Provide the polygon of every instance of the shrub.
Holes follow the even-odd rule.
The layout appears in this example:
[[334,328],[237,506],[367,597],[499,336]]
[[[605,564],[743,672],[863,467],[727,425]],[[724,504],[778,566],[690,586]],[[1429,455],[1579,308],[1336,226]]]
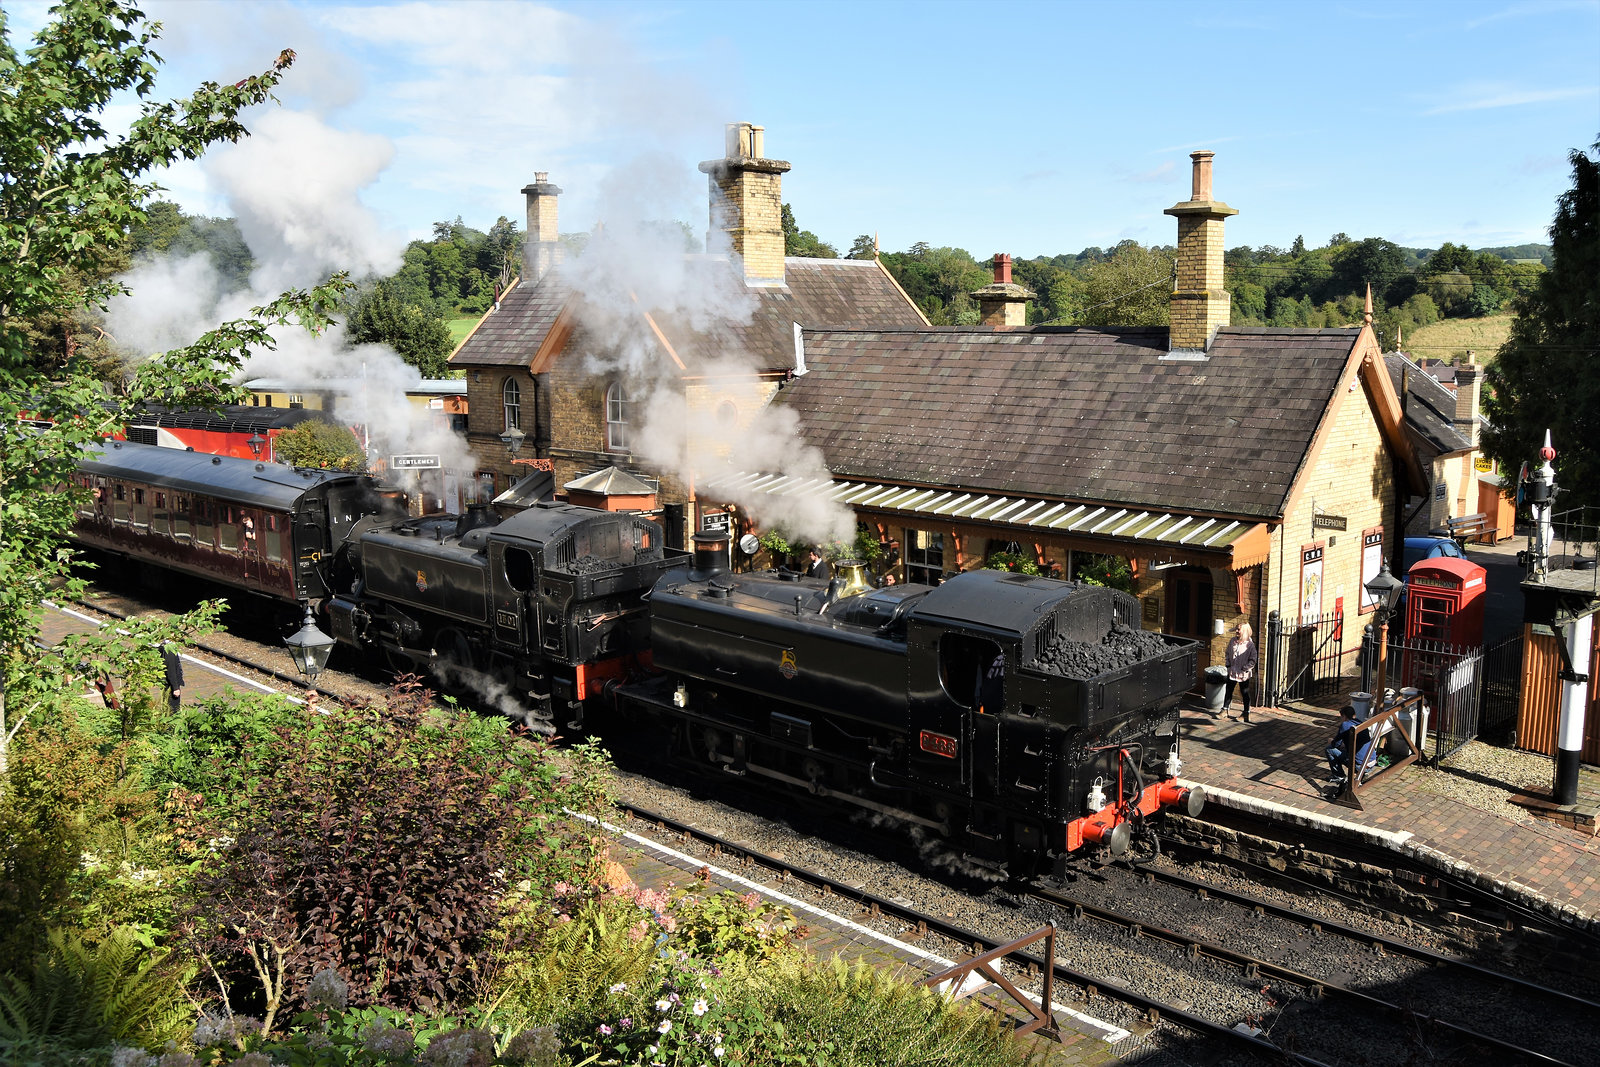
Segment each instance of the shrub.
[[448,1011],[469,1002],[492,958],[500,902],[521,875],[540,886],[551,871],[582,872],[596,850],[587,833],[565,826],[562,805],[592,805],[605,789],[589,781],[595,757],[581,755],[565,769],[555,764],[542,744],[512,743],[503,720],[482,720],[462,711],[431,711],[427,692],[411,688],[396,692],[386,704],[319,712],[298,708],[295,717],[273,725],[269,742],[246,751],[247,774],[236,809],[202,824],[215,849],[195,878],[191,933],[198,949],[227,968],[243,967],[260,985],[267,1030],[288,1002],[284,990],[303,987],[316,971],[331,967],[349,979],[351,1004],[401,1006],[428,1012]]
[[102,942],[89,946],[76,934],[58,929],[50,931],[47,951],[40,955],[28,973],[7,975],[0,983],[0,1045],[33,1043],[83,1050],[115,1042],[153,1049],[188,1032],[193,1014],[183,988],[194,972],[130,927],[118,927]]

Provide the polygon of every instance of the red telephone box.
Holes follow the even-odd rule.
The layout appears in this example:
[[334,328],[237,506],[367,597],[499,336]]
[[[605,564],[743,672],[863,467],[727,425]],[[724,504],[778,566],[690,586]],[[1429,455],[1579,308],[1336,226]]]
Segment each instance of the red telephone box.
[[1458,646],[1477,646],[1482,644],[1487,573],[1483,567],[1465,558],[1438,557],[1419,561],[1410,568],[1403,638],[1408,645],[1420,640],[1432,640]]

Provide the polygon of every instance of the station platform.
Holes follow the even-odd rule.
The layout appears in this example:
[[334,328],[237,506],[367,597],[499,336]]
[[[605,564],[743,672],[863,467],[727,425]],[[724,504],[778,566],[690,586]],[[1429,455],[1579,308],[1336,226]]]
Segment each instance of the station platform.
[[1209,806],[1237,809],[1267,819],[1353,835],[1544,914],[1556,915],[1579,927],[1600,932],[1600,837],[1594,832],[1600,808],[1600,769],[1584,766],[1580,775],[1578,802],[1573,811],[1553,811],[1526,788],[1510,782],[1474,781],[1474,787],[1523,805],[1486,805],[1466,800],[1451,779],[1450,759],[1437,768],[1409,766],[1361,788],[1359,810],[1341,802],[1330,788],[1326,748],[1333,736],[1342,699],[1334,698],[1329,707],[1251,708],[1251,722],[1232,719],[1192,701],[1182,707],[1182,778],[1207,788]]

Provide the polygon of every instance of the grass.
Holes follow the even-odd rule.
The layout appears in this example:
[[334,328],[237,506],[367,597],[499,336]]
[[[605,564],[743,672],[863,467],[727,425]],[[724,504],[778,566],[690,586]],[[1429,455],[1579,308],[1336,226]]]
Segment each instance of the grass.
[[447,320],[447,324],[453,345],[459,345],[462,341],[480,321],[482,316],[473,315]]
[[1500,347],[1508,338],[1514,315],[1503,314],[1473,319],[1447,319],[1421,329],[1403,338],[1402,349],[1417,358],[1448,359],[1472,351],[1480,365],[1485,365],[1493,360]]

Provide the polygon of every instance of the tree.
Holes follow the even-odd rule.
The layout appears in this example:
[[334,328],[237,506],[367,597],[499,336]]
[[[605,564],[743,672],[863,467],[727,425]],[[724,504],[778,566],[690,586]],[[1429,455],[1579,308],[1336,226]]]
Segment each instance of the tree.
[[278,435],[273,442],[273,451],[279,460],[296,467],[352,471],[365,469],[364,452],[360,442],[349,428],[318,419],[312,419],[300,423]]
[[348,320],[347,335],[353,343],[382,343],[394,348],[404,361],[416,367],[427,378],[449,377],[448,358],[454,347],[448,327],[432,306],[406,300],[400,287],[385,278],[358,298]]
[[859,260],[876,259],[878,254],[877,240],[874,235],[862,234],[855,238],[845,258]]
[[790,205],[785,202],[781,208],[781,223],[785,241],[785,255],[808,258],[838,258],[837,248],[822,241],[812,232],[799,230]]
[[1133,240],[1120,243],[1108,259],[1089,267],[1084,273],[1083,310],[1077,324],[1095,326],[1164,325],[1168,323],[1174,275],[1174,260],[1172,255],[1160,249],[1143,247]]
[[[80,499],[70,488],[79,452],[125,422],[128,409],[148,402],[211,407],[242,395],[225,384],[249,353],[274,345],[269,326],[299,321],[314,329],[323,327],[345,283],[341,276],[310,292],[292,292],[140,367],[122,397],[108,399],[69,328],[59,362],[39,350],[25,324],[53,316],[68,321],[77,310],[102,305],[122,288],[105,270],[124,250],[124,234],[144,221],[144,208],[156,187],[143,179],[150,171],[183,159],[195,159],[217,141],[235,141],[248,133],[237,117],[243,108],[266,101],[294,56],[286,49],[267,71],[225,85],[206,81],[187,99],[161,103],[150,99],[160,59],[152,49],[158,30],[137,8],[112,0],[77,0],[59,5],[26,54],[0,40],[0,325],[0,668],[5,672],[0,701],[0,742],[13,736],[19,723],[6,721],[13,698],[39,694],[34,637],[42,598],[79,587],[68,571],[70,552],[62,545]],[[99,118],[126,95],[137,101],[139,113],[124,135],[112,135]]]
[[1551,228],[1552,263],[1532,291],[1519,298],[1510,336],[1485,376],[1490,389],[1484,407],[1491,424],[1483,439],[1483,450],[1506,471],[1517,471],[1523,461],[1535,461],[1547,428],[1557,453],[1557,484],[1565,489],[1557,510],[1581,506],[1600,507],[1600,378],[1595,373],[1600,352],[1600,144],[1599,140],[1587,151],[1571,151],[1572,186],[1559,197]]

